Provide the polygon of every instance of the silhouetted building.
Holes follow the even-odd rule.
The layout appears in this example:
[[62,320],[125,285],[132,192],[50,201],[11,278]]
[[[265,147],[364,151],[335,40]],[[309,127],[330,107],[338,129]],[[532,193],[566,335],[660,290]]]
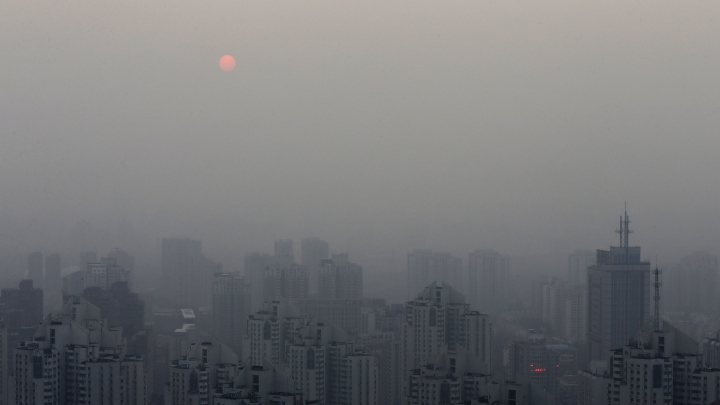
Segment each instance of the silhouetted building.
[[99,308],[101,312],[101,317],[107,320],[107,324],[108,328],[123,327],[123,336],[128,337],[133,335],[144,328],[145,324],[145,304],[138,296],[138,294],[132,292],[129,287],[127,282],[116,282],[108,289],[96,286],[86,288],[82,295],[85,299]]
[[43,282],[43,257],[41,252],[33,252],[28,255],[28,272],[27,278],[34,281],[35,287],[42,288]]
[[301,264],[308,269],[310,278],[310,292],[313,293],[317,292],[318,288],[318,278],[322,260],[328,259],[329,253],[329,247],[328,243],[316,237],[303,239],[301,245]]
[[45,261],[45,281],[44,285],[46,290],[60,291],[62,283],[61,274],[61,258],[59,253],[55,253],[50,255],[46,256]]
[[677,310],[690,312],[711,313],[718,311],[718,262],[717,257],[706,252],[695,252],[682,258],[678,264],[665,274],[666,280],[665,286],[668,292],[668,307]]
[[250,283],[250,287],[254,292],[251,298],[251,311],[256,311],[260,309],[265,301],[264,290],[264,283],[265,269],[271,265],[273,261],[271,255],[255,252],[244,255],[244,275],[246,282]]
[[468,269],[468,283],[469,301],[472,306],[482,312],[494,314],[507,310],[508,305],[509,283],[509,258],[493,250],[485,249],[479,249],[469,254]]
[[247,334],[246,325],[248,316],[251,312],[251,292],[249,286],[238,273],[215,273],[213,281],[212,310],[213,318],[213,335],[221,342],[229,346],[237,353],[241,353],[242,339]]
[[568,256],[568,282],[572,285],[586,285],[587,281],[587,268],[596,264],[596,256],[594,252],[587,250],[576,250]]
[[349,262],[347,254],[333,254],[331,259],[325,259],[321,263],[318,282],[319,286],[318,295],[319,299],[358,299],[362,298],[363,292],[363,271],[362,267],[356,264]]
[[33,287],[33,280],[28,279],[20,281],[19,288],[6,288],[1,290],[0,297],[0,302],[7,327],[11,330],[17,330],[24,327],[36,328],[43,320],[43,289]]
[[205,257],[201,251],[201,242],[187,238],[163,238],[162,243],[162,277],[165,288],[165,293],[167,297],[173,300],[181,307],[199,307],[211,305],[212,278],[215,272],[220,272],[222,266]]
[[623,347],[651,317],[651,280],[650,263],[641,259],[641,248],[628,246],[629,219],[626,213],[624,219],[621,216],[621,246],[611,247],[609,251],[597,250],[597,264],[588,268],[588,341],[590,345],[590,360],[606,360],[608,351]]

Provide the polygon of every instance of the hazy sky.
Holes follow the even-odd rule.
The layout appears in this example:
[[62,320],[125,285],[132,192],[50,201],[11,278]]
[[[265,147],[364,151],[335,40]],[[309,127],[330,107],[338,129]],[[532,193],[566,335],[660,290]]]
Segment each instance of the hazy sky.
[[[201,237],[207,250],[270,251],[274,238],[319,236],[331,242],[331,249],[381,253],[420,247],[466,252],[477,247],[495,248],[511,254],[553,252],[564,256],[573,247],[594,248],[618,243],[614,232],[626,200],[635,231],[630,241],[644,246],[647,258],[671,258],[703,247],[717,252],[720,245],[720,2],[714,1],[322,1],[64,1],[7,0],[0,3],[0,216],[16,225],[25,245],[53,246],[61,235],[71,235],[82,220],[100,229],[125,221],[151,242],[162,236]],[[238,66],[228,74],[217,66],[223,54],[234,55]]]

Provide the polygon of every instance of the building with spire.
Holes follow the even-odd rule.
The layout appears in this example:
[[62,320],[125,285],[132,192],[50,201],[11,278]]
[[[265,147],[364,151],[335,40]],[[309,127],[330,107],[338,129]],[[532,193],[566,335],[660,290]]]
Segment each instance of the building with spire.
[[620,246],[611,246],[609,250],[597,250],[597,264],[588,268],[588,310],[587,335],[591,360],[605,360],[610,350],[622,348],[651,317],[651,279],[650,262],[641,260],[641,247],[629,245],[630,221],[626,211],[620,222]]

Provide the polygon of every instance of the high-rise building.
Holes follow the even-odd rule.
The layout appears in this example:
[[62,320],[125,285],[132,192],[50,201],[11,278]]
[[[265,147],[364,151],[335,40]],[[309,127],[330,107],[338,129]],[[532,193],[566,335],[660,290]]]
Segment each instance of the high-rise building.
[[363,336],[361,342],[361,347],[363,351],[375,357],[378,368],[378,405],[395,405],[401,402],[400,391],[401,382],[399,353],[400,355],[400,342],[397,335],[392,332],[376,331]]
[[597,264],[588,268],[588,338],[591,360],[604,360],[609,350],[622,348],[651,317],[651,284],[650,263],[641,259],[641,248],[628,246],[629,220],[626,212],[624,218],[621,217],[621,246],[597,251]]
[[348,333],[354,336],[360,333],[365,333],[368,331],[363,326],[368,312],[372,313],[386,304],[384,299],[339,299],[327,300],[310,299],[296,301],[295,303],[302,313],[308,315],[317,320],[334,323]]
[[596,256],[594,252],[587,250],[576,250],[568,255],[568,282],[572,285],[585,285],[587,281],[587,268],[596,264]]
[[307,269],[303,266],[294,264],[289,265],[285,264],[276,263],[264,269],[263,296],[266,301],[283,299],[292,300],[302,300],[308,298],[309,278]]
[[46,256],[45,261],[45,281],[44,285],[46,290],[60,291],[62,282],[61,275],[61,258],[59,253],[55,253],[50,255]]
[[132,285],[135,274],[135,257],[131,255],[122,249],[116,248],[108,253],[107,257],[112,258],[116,260],[116,264],[121,267],[127,272],[128,276],[128,282]]
[[651,320],[644,325],[627,344],[620,348],[612,350],[607,361],[606,373],[601,374],[587,371],[580,373],[579,405],[600,404],[654,404],[691,405],[710,404],[720,399],[720,370],[706,367],[703,363],[698,342],[671,325],[657,320]]
[[127,282],[121,281],[112,284],[111,288],[105,288],[97,286],[87,287],[81,296],[100,309],[102,318],[105,319],[109,328],[113,328],[122,327],[124,337],[129,337],[142,330],[145,326],[145,303],[139,298],[137,293],[133,293],[130,289]]
[[668,282],[664,284],[668,289],[669,307],[676,310],[691,312],[710,313],[716,312],[718,308],[718,262],[717,257],[706,252],[695,252],[685,257],[665,275]]
[[440,284],[444,282],[459,291],[464,289],[462,270],[462,259],[453,256],[449,253],[443,252],[435,252],[425,249],[420,249],[408,254],[407,277],[408,298],[412,299],[417,292],[420,291],[433,282]]
[[33,252],[28,255],[28,269],[27,278],[33,281],[36,287],[42,288],[43,284],[43,257],[41,252]]
[[10,405],[9,400],[9,395],[8,391],[9,387],[8,383],[9,373],[9,363],[8,340],[8,330],[2,319],[0,319],[0,405]]
[[322,260],[328,259],[329,253],[329,246],[327,242],[315,237],[303,239],[301,245],[301,264],[308,269],[310,278],[310,292],[315,294],[318,290],[318,276]]
[[281,261],[281,263],[286,264],[294,264],[294,257],[293,240],[289,239],[275,241],[274,246],[274,255],[276,259]]
[[127,355],[121,329],[109,329],[98,308],[80,297],[74,297],[65,303],[60,313],[48,315],[35,333],[32,340],[24,342],[13,350],[12,375],[10,379],[10,402],[21,405],[87,404],[122,404],[141,405],[146,403],[145,390],[146,377],[141,357]]
[[221,342],[229,346],[237,353],[241,353],[242,340],[246,333],[247,316],[251,313],[251,294],[249,286],[238,273],[215,273],[213,281],[212,310],[213,318],[213,335]]
[[265,301],[264,292],[264,279],[265,271],[273,262],[271,255],[256,252],[244,255],[244,276],[247,283],[248,281],[253,292],[251,299],[252,306],[251,310],[256,311],[260,309]]
[[43,321],[43,289],[33,287],[33,280],[28,279],[20,281],[19,288],[5,288],[0,291],[0,303],[2,307],[4,320],[9,330],[18,330],[25,327],[36,328]]
[[240,367],[237,354],[223,344],[215,344],[211,342],[192,342],[186,352],[177,360],[173,360],[170,366],[170,376],[165,395],[165,403],[169,405],[180,404],[216,404],[213,397],[216,390],[232,386]]
[[320,267],[318,281],[319,287],[318,299],[361,299],[363,291],[363,271],[362,267],[356,264],[349,262],[347,254],[333,254],[331,259],[326,259],[321,262]]
[[587,298],[587,287],[584,285],[574,285],[570,283],[553,278],[549,280],[547,284],[543,285],[543,293],[542,308],[543,322],[549,329],[552,335],[571,342],[586,342]]
[[164,238],[162,242],[162,276],[167,297],[174,300],[182,308],[207,306],[211,306],[212,280],[213,274],[221,271],[221,265],[205,257],[201,250],[201,242],[187,238]]
[[544,334],[540,331],[531,331],[526,341],[514,341],[509,343],[508,352],[508,363],[507,368],[508,374],[508,378],[513,381],[518,381],[519,378],[526,378],[533,384],[533,388],[541,389],[546,396],[556,398],[557,381],[560,377],[559,362],[559,353],[547,345]]
[[508,305],[509,264],[509,258],[493,250],[485,249],[479,249],[469,254],[468,269],[468,283],[469,301],[472,306],[478,310],[485,313],[495,314],[507,310]]
[[292,341],[294,332],[304,324],[304,317],[295,305],[286,301],[267,301],[260,310],[248,317],[247,326],[247,334],[249,353],[243,356],[249,359],[249,364],[255,366],[262,366],[266,360],[278,366],[285,361],[285,343]]

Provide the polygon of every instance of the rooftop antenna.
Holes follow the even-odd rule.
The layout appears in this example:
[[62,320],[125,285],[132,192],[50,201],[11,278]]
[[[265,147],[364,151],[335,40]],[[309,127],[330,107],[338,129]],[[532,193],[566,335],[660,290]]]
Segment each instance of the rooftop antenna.
[[655,279],[653,286],[654,286],[655,292],[654,301],[655,305],[654,312],[654,328],[656,332],[661,332],[660,325],[660,288],[662,284],[660,280],[661,271],[656,265],[656,269],[653,272]]

